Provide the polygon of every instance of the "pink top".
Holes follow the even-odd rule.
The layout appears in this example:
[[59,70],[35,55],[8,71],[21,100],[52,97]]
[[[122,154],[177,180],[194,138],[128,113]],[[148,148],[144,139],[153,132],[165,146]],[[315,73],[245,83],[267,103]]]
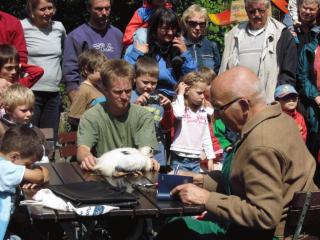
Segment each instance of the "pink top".
[[184,96],[178,95],[176,100],[172,104],[174,115],[178,121],[178,124],[175,131],[173,142],[171,146],[170,150],[175,151],[179,155],[192,155],[192,157],[199,157],[202,151],[204,151],[208,159],[212,159],[215,158],[215,152],[214,154],[208,123],[207,114],[206,110],[202,107],[195,112],[193,112],[189,107],[185,107],[184,100]]

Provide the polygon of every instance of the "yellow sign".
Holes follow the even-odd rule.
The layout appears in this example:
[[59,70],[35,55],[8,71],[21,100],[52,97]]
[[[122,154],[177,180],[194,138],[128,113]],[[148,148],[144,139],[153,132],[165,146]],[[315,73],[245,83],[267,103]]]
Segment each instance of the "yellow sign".
[[231,8],[231,22],[238,22],[247,21],[248,19],[247,14],[245,10],[245,5],[243,0],[234,0],[236,1],[232,1]]

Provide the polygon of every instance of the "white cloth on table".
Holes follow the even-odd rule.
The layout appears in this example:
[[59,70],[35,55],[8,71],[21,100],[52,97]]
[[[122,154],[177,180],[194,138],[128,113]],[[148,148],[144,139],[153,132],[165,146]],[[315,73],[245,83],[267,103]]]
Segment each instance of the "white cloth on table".
[[53,209],[63,211],[74,212],[78,215],[83,216],[93,216],[102,215],[107,213],[115,209],[119,209],[119,207],[118,207],[107,205],[100,204],[96,205],[91,205],[79,207],[75,207],[71,202],[68,202],[57,196],[49,189],[41,189],[33,196],[33,200],[28,200],[22,201],[21,200],[20,205],[39,205]]

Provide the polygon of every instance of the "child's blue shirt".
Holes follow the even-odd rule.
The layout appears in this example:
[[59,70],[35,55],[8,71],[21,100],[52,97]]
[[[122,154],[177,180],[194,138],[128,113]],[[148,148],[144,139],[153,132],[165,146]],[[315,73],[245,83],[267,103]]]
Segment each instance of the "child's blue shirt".
[[15,194],[16,188],[21,182],[23,178],[25,170],[25,166],[16,165],[9,161],[1,157],[0,156],[0,170],[1,168],[0,175],[0,239],[4,239],[4,238],[13,208],[12,196]]
[[[155,124],[156,134],[159,145],[159,152],[156,152],[154,156],[156,160],[161,164],[159,165],[166,165],[166,158],[165,149],[164,142],[165,144],[164,134],[161,129],[160,125],[160,121],[162,118],[164,110],[162,106],[159,104],[149,104],[145,106],[144,106],[153,116],[153,117]],[[140,95],[137,91],[136,89],[132,91],[131,96],[131,103],[134,103]]]

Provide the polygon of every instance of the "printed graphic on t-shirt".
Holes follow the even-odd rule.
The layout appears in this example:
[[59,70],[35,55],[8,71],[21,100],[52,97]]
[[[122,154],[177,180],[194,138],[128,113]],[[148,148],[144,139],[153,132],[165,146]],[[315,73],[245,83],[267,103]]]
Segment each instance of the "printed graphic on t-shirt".
[[94,48],[102,52],[114,52],[114,48],[111,43],[105,43],[101,42],[103,43],[97,43],[93,44],[93,48]]
[[149,111],[151,114],[152,112],[153,118],[156,122],[159,122],[161,119],[161,113],[159,108],[157,108],[150,106],[145,106],[145,109]]
[[205,124],[207,123],[207,116],[205,115],[197,115],[195,116],[194,114],[190,114],[190,112],[185,112],[183,116],[183,120],[186,122],[190,123]]

